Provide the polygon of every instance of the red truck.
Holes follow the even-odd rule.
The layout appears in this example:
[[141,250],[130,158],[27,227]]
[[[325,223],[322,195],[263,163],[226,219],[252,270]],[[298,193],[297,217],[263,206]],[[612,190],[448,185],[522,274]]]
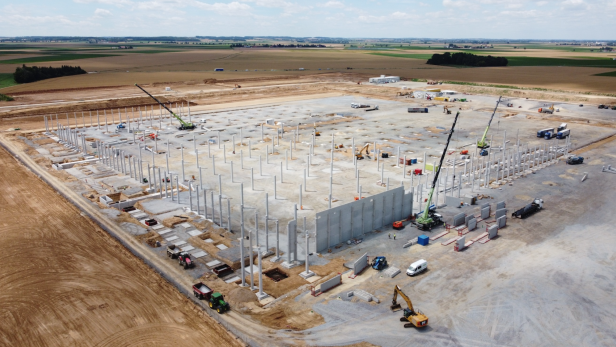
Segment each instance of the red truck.
[[212,269],[213,272],[220,278],[221,278],[232,273],[233,273],[233,269],[227,265],[225,264],[221,265],[220,265]]
[[209,287],[201,282],[200,282],[192,286],[193,290],[194,296],[201,300],[207,299],[209,301],[210,297],[213,292]]

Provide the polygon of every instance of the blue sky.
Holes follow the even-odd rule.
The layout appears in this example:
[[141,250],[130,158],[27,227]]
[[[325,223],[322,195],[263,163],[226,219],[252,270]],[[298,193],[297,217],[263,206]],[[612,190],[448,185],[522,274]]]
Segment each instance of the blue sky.
[[189,36],[203,35],[232,36],[232,35],[362,37],[490,38],[531,39],[590,39],[605,40],[616,39],[616,0],[444,0],[440,1],[396,0],[364,0],[354,1],[332,0],[310,1],[290,0],[70,0],[4,0],[0,6],[3,19],[0,23],[0,36],[56,35],[75,36]]

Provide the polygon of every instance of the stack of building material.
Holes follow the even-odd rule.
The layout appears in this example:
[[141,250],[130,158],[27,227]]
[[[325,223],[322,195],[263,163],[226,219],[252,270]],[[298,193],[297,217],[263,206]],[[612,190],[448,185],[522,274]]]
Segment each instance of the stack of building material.
[[399,268],[393,267],[389,267],[389,268],[384,271],[383,270],[384,275],[385,275],[391,278],[395,277],[395,276],[401,272]]

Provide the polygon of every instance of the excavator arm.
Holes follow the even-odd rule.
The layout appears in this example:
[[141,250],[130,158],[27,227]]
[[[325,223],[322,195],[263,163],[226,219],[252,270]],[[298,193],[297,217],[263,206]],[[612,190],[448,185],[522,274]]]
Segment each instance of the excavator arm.
[[489,147],[489,146],[486,142],[486,140],[487,134],[494,116],[499,104],[501,101],[502,95],[498,100],[495,108],[488,124],[488,125],[485,130],[481,139],[477,144],[478,147],[484,149]]
[[414,312],[413,306],[411,301],[410,298],[403,293],[398,285],[396,285],[394,289],[393,299],[392,300],[392,305],[389,307],[393,310],[401,309],[401,305],[397,303],[397,296],[400,295],[405,301],[407,305],[408,309]]
[[181,130],[191,130],[195,128],[195,126],[191,123],[186,122],[184,121],[167,107],[167,106],[152,95],[140,86],[139,85],[135,83],[135,87],[136,86],[153,99],[158,103],[164,108],[179,121],[182,125]]

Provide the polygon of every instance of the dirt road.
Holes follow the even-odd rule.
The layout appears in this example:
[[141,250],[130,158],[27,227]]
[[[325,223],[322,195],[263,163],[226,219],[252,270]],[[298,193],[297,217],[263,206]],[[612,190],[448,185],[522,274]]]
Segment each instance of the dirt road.
[[171,345],[179,342],[204,346],[232,346],[241,344],[218,324],[195,307],[191,302],[87,218],[81,216],[78,210],[11,157],[4,149],[0,149],[0,180],[2,184],[0,198],[0,241],[4,251],[0,256],[0,328],[0,345],[59,346],[69,345],[92,346],[122,346]]

